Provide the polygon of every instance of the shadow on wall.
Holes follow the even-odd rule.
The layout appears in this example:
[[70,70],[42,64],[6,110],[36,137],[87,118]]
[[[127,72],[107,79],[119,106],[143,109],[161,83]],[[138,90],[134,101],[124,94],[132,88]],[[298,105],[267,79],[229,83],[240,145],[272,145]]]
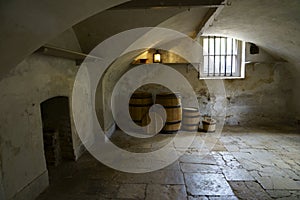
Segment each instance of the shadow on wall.
[[41,110],[42,119],[43,127],[43,132],[44,150],[47,166],[49,169],[49,166],[55,166],[59,165],[62,161],[69,160],[75,160],[74,152],[73,148],[72,139],[72,133],[71,129],[70,116],[69,101],[68,97],[63,96],[54,97],[49,99],[45,101],[40,104]]

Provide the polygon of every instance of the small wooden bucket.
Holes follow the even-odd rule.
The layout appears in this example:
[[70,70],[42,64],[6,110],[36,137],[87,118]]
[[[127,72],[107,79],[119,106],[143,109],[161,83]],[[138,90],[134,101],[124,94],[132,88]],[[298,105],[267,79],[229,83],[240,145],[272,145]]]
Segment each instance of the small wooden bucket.
[[206,132],[215,132],[216,128],[216,120],[215,120],[211,118],[205,118],[202,122],[203,126],[203,130]]

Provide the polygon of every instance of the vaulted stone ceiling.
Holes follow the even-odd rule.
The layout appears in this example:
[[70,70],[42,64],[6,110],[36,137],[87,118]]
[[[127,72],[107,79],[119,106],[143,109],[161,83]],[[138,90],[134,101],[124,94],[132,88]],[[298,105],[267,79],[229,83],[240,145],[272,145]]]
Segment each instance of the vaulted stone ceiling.
[[[186,6],[181,7],[163,8],[167,10],[163,10],[151,11],[156,9],[143,10],[139,9],[131,10],[129,15],[125,18],[120,19],[123,23],[118,23],[119,27],[113,27],[113,21],[127,12],[126,10],[113,10],[100,13],[101,11],[124,3],[127,0],[91,0],[83,1],[74,0],[71,5],[68,1],[62,0],[58,3],[52,1],[39,1],[35,0],[23,1],[12,0],[0,2],[0,16],[1,28],[0,35],[1,41],[0,46],[1,72],[2,75],[6,73],[13,67],[20,62],[28,55],[48,41],[79,22],[89,18],[91,16],[97,14],[95,17],[89,19],[93,20],[100,16],[109,21],[106,24],[101,22],[93,24],[98,28],[93,27],[90,36],[91,40],[85,44],[89,33],[88,29],[84,30],[80,26],[81,23],[75,26],[75,29],[82,46],[86,45],[83,49],[87,51],[92,48],[94,42],[103,40],[118,31],[139,26],[155,26],[155,25],[177,29],[191,35],[198,30],[204,12],[207,7],[197,8],[192,7],[189,12]],[[300,0],[228,0],[229,6],[225,6],[221,13],[211,27],[206,30],[204,34],[218,34],[235,37],[255,43],[265,49],[293,63],[299,63],[300,45]],[[114,12],[119,12],[118,15],[112,18]],[[98,38],[97,30],[102,31]],[[212,1],[207,0],[206,3],[216,3]],[[137,17],[142,15],[142,13],[147,13],[142,17]],[[134,13],[140,14],[135,17]],[[159,3],[162,1],[157,1],[154,3]],[[179,0],[176,3],[180,4]]]
[[230,6],[225,6],[221,13],[209,28],[205,32],[205,34],[215,34],[234,37],[247,41],[255,43],[270,52],[292,63],[300,63],[300,0],[250,0],[230,0]]
[[42,1],[38,0],[28,0],[24,1],[16,0],[11,0],[7,1],[0,1],[0,22],[1,26],[0,33],[0,58],[1,62],[0,73],[0,78],[5,76],[8,72],[25,58],[41,46],[51,39],[56,37],[63,32],[79,22],[97,13],[125,2],[129,0],[71,0],[61,0],[57,1],[51,0],[46,0]]
[[[220,35],[234,37],[249,42],[253,42],[276,57],[294,63],[300,63],[300,55],[300,0],[288,0],[284,2],[277,0],[229,0],[221,12],[209,27],[203,32],[206,34]],[[189,35],[194,36],[199,31],[209,9],[207,6],[187,8],[189,7],[176,7],[144,9],[137,8],[115,9],[104,11],[74,26],[74,29],[84,52],[88,53],[90,50],[100,42],[113,35],[126,30],[139,27],[152,26],[156,26],[174,29]]]
[[209,9],[208,7],[186,8],[175,7],[171,8],[150,9],[112,10],[107,10],[87,19],[80,23],[74,26],[74,30],[77,36],[82,49],[86,53],[90,52],[95,46],[104,40],[118,33],[135,28],[144,27],[155,27],[155,26],[173,29],[184,33],[190,36],[195,36],[198,29]]

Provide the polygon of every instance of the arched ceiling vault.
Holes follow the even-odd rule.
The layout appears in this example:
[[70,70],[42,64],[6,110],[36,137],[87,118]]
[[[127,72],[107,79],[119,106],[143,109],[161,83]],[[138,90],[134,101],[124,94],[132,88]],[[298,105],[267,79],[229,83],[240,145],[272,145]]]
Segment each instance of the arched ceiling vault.
[[195,36],[199,25],[203,20],[209,8],[205,7],[186,8],[172,7],[172,8],[168,7],[167,8],[151,9],[121,9],[106,10],[89,18],[74,26],[73,28],[77,36],[79,42],[84,53],[89,53],[93,48],[106,39],[114,35],[127,30],[143,27],[160,27],[172,29],[186,34],[190,36]]
[[300,61],[300,0],[250,0],[230,0],[229,5],[225,6],[220,14],[203,34],[214,34],[233,37],[254,43],[263,48],[273,55],[283,58],[291,63],[299,65]]
[[0,53],[1,66],[0,71],[0,78],[6,75],[10,70],[12,68],[23,60],[23,59],[48,41],[74,25],[83,20],[101,11],[128,1],[129,0],[74,0],[70,1],[66,0],[61,0],[57,1],[51,0],[28,0],[24,1],[16,0],[0,1],[0,22],[1,26],[0,33]]
[[[142,11],[138,9],[116,9],[110,10],[100,13],[102,11],[128,1],[126,0],[73,0],[72,3],[66,0],[55,1],[51,0],[40,1],[36,0],[21,1],[15,0],[10,1],[1,1],[0,6],[0,17],[1,27],[0,36],[1,40],[0,45],[0,57],[1,63],[0,78],[4,76],[12,68],[35,50],[67,29],[77,24],[74,28],[81,45],[85,44],[89,45],[82,49],[87,50],[91,49],[94,44],[90,44],[91,41],[98,42],[118,32],[128,29],[143,26],[157,26],[175,29],[186,33],[192,36],[199,28],[199,24],[202,24],[206,11],[211,7],[205,6],[190,9],[177,7],[167,8],[163,11],[152,8]],[[269,52],[282,58],[292,63],[300,63],[300,14],[300,0],[229,0],[228,5],[224,7],[220,14],[210,27],[204,31],[204,34],[215,34],[235,37],[247,41],[252,42],[265,49]],[[101,20],[108,20],[110,19],[120,19],[120,22],[126,22],[117,28],[117,24],[110,23],[105,27]],[[90,20],[92,23],[88,27],[85,23]],[[138,16],[127,12],[136,13],[141,12]],[[139,18],[148,12],[148,17],[144,15],[145,18]],[[100,16],[99,21],[92,22],[95,19]],[[119,18],[115,13],[119,13]]]

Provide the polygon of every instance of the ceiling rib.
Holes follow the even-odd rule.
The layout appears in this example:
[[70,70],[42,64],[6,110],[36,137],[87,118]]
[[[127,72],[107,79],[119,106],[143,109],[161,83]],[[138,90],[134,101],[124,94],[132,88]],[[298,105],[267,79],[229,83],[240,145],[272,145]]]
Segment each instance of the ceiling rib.
[[196,37],[197,39],[200,35],[199,34],[202,30],[205,25],[208,21],[213,15],[216,11],[216,8],[209,8],[209,9],[205,15],[203,19],[200,23],[197,29],[196,30],[197,35]]
[[207,13],[207,14],[201,24],[202,26],[199,30],[198,34],[197,34],[196,38],[198,38],[210,27],[208,26],[212,26],[213,22],[217,19],[218,16],[226,5],[227,5],[228,1],[227,0],[223,0],[225,1],[222,1],[221,5],[215,9],[210,9]]

